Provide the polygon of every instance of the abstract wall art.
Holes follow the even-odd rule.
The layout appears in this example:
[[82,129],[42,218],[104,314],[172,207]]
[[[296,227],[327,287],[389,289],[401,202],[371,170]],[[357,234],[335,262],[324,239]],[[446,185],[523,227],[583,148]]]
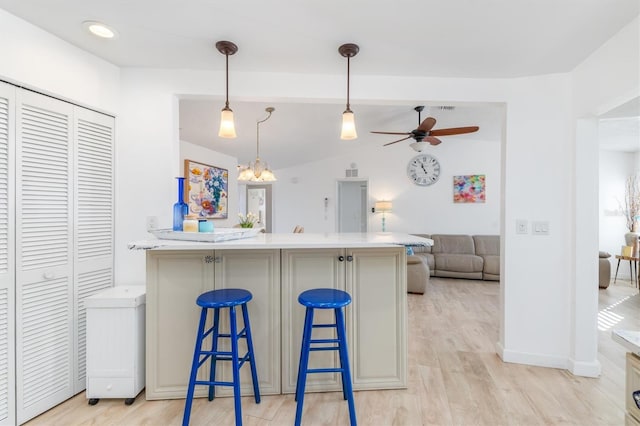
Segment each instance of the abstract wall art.
[[485,175],[461,175],[453,177],[453,199],[454,203],[485,203],[486,199],[485,186]]

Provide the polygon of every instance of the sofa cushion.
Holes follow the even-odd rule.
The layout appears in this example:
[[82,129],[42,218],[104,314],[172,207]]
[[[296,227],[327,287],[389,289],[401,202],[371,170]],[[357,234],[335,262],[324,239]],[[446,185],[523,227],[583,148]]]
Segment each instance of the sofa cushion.
[[482,272],[483,268],[483,259],[479,256],[471,254],[459,254],[437,253],[434,255],[435,259],[435,271],[453,271],[467,273],[478,272]]
[[421,252],[423,253],[415,253],[415,257],[420,257],[425,264],[429,267],[430,273],[432,276],[435,269],[435,259],[433,254],[431,253]]
[[[469,235],[456,235],[436,234],[438,235],[431,235],[434,242],[432,249],[432,253],[437,254],[437,253],[454,254],[467,254],[474,255],[475,253],[473,238]],[[436,263],[436,269],[439,269]]]
[[474,235],[473,237],[475,248],[475,254],[480,256],[489,255],[500,256],[500,237],[497,235]]
[[500,275],[500,255],[487,255],[483,256],[484,261],[483,273],[487,274],[496,275]]

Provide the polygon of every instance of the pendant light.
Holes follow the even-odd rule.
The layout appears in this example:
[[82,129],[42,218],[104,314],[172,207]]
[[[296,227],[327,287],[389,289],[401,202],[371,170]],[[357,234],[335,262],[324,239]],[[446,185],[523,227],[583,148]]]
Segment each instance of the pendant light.
[[338,50],[341,55],[347,58],[347,98],[346,109],[343,113],[342,127],[341,134],[341,139],[348,140],[356,139],[357,135],[354,118],[354,115],[350,108],[350,100],[349,96],[350,92],[350,58],[356,55],[359,51],[359,46],[352,43],[348,43],[340,46]]
[[229,99],[228,92],[229,86],[228,73],[229,75],[228,66],[228,61],[229,55],[233,55],[237,52],[238,48],[235,44],[229,41],[218,41],[215,46],[219,52],[225,55],[226,59],[226,97],[225,106],[221,112],[221,116],[219,133],[218,135],[223,138],[236,138],[235,126],[234,121],[233,112],[229,107]]
[[275,108],[271,107],[267,107],[265,110],[268,114],[268,116],[262,120],[258,120],[256,125],[257,129],[256,134],[256,160],[240,171],[238,178],[239,181],[264,182],[271,182],[277,180],[272,172],[268,167],[267,162],[262,162],[259,156],[259,128],[260,124],[268,120]]

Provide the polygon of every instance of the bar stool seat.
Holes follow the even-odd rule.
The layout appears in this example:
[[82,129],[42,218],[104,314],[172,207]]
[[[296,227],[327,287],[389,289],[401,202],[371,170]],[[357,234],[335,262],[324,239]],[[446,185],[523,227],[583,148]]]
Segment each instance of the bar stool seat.
[[[301,352],[296,389],[295,401],[297,401],[295,425],[299,426],[301,422],[306,381],[306,375],[312,373],[324,373],[341,372],[343,395],[344,399],[348,401],[350,421],[351,426],[357,425],[349,362],[344,319],[343,308],[351,303],[351,297],[347,292],[330,288],[319,288],[305,291],[299,295],[298,302],[306,307],[305,320],[301,348]],[[312,369],[308,368],[309,355],[311,351],[326,351],[335,350],[339,351],[340,367],[336,368],[320,368]],[[335,323],[331,324],[313,324],[314,309],[334,309]],[[336,328],[337,339],[312,339],[312,332],[314,328]]]
[[[232,386],[234,393],[235,421],[237,426],[242,425],[242,419],[240,393],[240,381],[239,370],[245,362],[249,362],[251,370],[255,401],[260,404],[260,397],[247,304],[252,299],[252,295],[249,291],[242,289],[219,289],[200,294],[195,303],[202,308],[196,340],[193,360],[185,404],[183,419],[183,426],[189,425],[190,415],[195,385],[204,385],[209,386],[208,401],[214,400],[215,394],[215,386]],[[233,381],[215,381],[216,361],[231,361]],[[229,309],[229,333],[220,333],[220,309]],[[198,368],[204,364],[210,359],[210,375],[209,380],[196,380]],[[218,342],[220,338],[229,338],[231,345],[231,351],[218,351]],[[237,305],[241,307],[244,324],[244,328],[238,332],[236,314],[235,309]],[[240,338],[245,338],[248,351],[241,358],[238,353],[238,342]],[[208,309],[213,309],[213,325],[206,331],[206,324]],[[212,335],[211,351],[202,348],[203,342],[210,335]]]

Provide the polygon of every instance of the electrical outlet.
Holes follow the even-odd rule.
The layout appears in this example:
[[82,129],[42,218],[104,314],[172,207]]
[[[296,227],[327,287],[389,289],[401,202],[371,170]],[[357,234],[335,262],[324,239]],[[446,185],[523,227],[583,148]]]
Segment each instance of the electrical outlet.
[[146,228],[147,230],[158,229],[158,220],[157,216],[149,216],[147,217],[146,218]]
[[516,221],[516,233],[519,234],[528,234],[528,220],[518,219]]

